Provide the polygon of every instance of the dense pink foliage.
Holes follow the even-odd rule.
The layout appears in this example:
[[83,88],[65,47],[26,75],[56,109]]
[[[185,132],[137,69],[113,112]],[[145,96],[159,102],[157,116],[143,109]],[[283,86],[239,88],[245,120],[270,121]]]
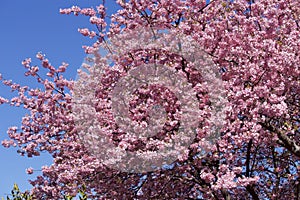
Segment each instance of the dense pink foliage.
[[[64,14],[84,15],[90,17],[90,23],[96,26],[95,30],[78,29],[82,35],[96,39],[94,45],[84,47],[87,53],[95,53],[104,46],[108,39],[128,30],[138,30],[144,27],[149,27],[165,30],[170,30],[190,36],[210,55],[222,74],[222,79],[227,93],[226,114],[226,123],[223,127],[221,136],[204,157],[199,156],[198,147],[206,134],[205,123],[199,125],[200,129],[190,147],[187,156],[178,160],[170,168],[142,173],[127,173],[108,168],[90,154],[80,140],[72,111],[72,91],[74,91],[74,82],[64,79],[63,74],[69,64],[64,63],[57,68],[53,67],[42,53],[36,54],[42,66],[48,70],[45,79],[39,72],[39,68],[31,63],[31,59],[26,59],[22,63],[27,70],[25,76],[34,76],[43,87],[34,89],[16,84],[6,80],[1,81],[19,94],[10,100],[1,97],[0,102],[23,107],[31,112],[22,118],[22,127],[9,127],[8,134],[10,139],[2,142],[4,146],[18,145],[20,155],[37,156],[44,150],[54,157],[53,164],[42,168],[43,175],[32,181],[32,192],[37,199],[59,199],[65,194],[75,195],[84,186],[88,195],[94,199],[251,199],[300,199],[299,169],[300,143],[299,139],[300,123],[299,103],[300,85],[300,29],[299,24],[300,2],[296,0],[279,1],[275,0],[259,0],[250,2],[243,0],[228,1],[220,0],[212,1],[208,4],[201,0],[131,0],[127,2],[118,0],[121,9],[111,17],[112,23],[107,28],[105,8],[102,4],[95,9],[90,8],[82,9],[75,6],[59,11]],[[115,58],[113,67],[109,68],[105,57],[96,57],[98,63],[103,64],[103,78],[95,96],[102,101],[94,107],[98,112],[100,123],[114,126],[113,119],[100,114],[110,106],[109,93],[113,83],[133,66],[137,66],[141,62],[138,58],[140,52],[131,52],[131,54]],[[179,61],[180,65],[174,65],[177,70],[182,72],[193,86],[201,83],[201,79],[190,68],[186,70],[186,63]],[[206,109],[211,106],[205,89],[196,88],[199,99],[199,108]],[[110,134],[117,146],[124,134],[114,127],[116,132]],[[163,51],[160,51],[161,58],[165,56]],[[135,144],[130,151],[139,147]],[[27,173],[32,173],[32,169],[28,169]]]

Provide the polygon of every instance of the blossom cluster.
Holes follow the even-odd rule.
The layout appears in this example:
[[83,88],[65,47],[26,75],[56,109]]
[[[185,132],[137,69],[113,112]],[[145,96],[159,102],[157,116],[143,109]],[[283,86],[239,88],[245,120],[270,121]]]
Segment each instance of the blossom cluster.
[[[96,30],[78,29],[81,34],[94,40],[94,45],[84,47],[86,52],[94,54],[92,65],[85,65],[85,70],[80,71],[80,76],[92,89],[97,88],[85,101],[94,108],[85,116],[90,119],[96,119],[99,126],[91,126],[87,131],[106,130],[100,133],[107,136],[109,142],[124,149],[134,150],[153,147],[130,142],[126,137],[126,133],[120,129],[113,117],[111,93],[116,84],[132,70],[142,65],[159,61],[163,64],[171,66],[179,75],[185,77],[194,88],[200,112],[197,122],[198,128],[186,154],[168,165],[150,172],[132,173],[109,167],[99,160],[87,147],[79,133],[86,128],[86,121],[80,126],[74,115],[73,104],[77,97],[74,88],[75,83],[62,77],[68,65],[64,63],[56,69],[41,52],[36,57],[47,71],[45,79],[40,73],[39,67],[33,64],[31,59],[25,59],[22,63],[26,70],[25,75],[36,78],[42,87],[34,89],[1,78],[2,82],[18,94],[12,99],[0,98],[0,104],[9,104],[13,106],[22,106],[30,112],[22,118],[22,127],[9,127],[8,132],[9,139],[2,142],[5,147],[18,146],[20,155],[37,156],[42,152],[47,152],[54,158],[53,165],[42,167],[42,175],[29,182],[34,186],[31,192],[37,199],[58,199],[67,194],[75,197],[80,188],[85,187],[88,196],[93,199],[293,199],[299,198],[300,130],[299,96],[300,92],[300,28],[299,24],[300,4],[297,0],[278,1],[274,0],[245,1],[241,0],[232,1],[218,0],[207,2],[203,0],[133,0],[125,1],[117,0],[121,10],[111,16],[112,22],[107,30],[105,6],[101,5],[95,9],[75,6],[65,9],[60,9],[61,14],[87,15]],[[192,38],[213,61],[226,91],[224,95],[211,95],[210,90],[222,91],[217,87],[209,87],[208,83],[219,83],[212,78],[204,79],[196,69],[204,63],[190,63],[166,49],[150,48],[151,44],[132,42],[130,33],[115,43],[123,48],[110,49],[108,39],[112,41],[127,32],[134,30],[145,30],[146,28],[167,33],[183,34]],[[130,117],[140,123],[147,122],[153,101],[149,99],[161,96],[170,97],[164,108],[169,109],[169,120],[165,127],[166,131],[158,138],[163,140],[172,135],[171,131],[178,127],[180,120],[175,117],[180,105],[168,90],[159,93],[161,87],[154,88],[140,88],[130,100]],[[222,108],[226,106],[224,121],[222,115],[214,115],[213,108]],[[210,142],[205,139],[213,130],[218,134],[219,138]],[[119,50],[118,54],[96,55],[102,47],[108,52],[114,52]],[[98,74],[103,78],[90,77],[88,71]],[[27,173],[34,173],[34,169],[28,168]],[[187,50],[193,52],[193,46],[189,45]],[[217,122],[215,128],[211,129],[213,121]],[[164,103],[162,98],[157,103]],[[149,158],[154,155],[149,152]],[[153,39],[160,38],[154,35]]]

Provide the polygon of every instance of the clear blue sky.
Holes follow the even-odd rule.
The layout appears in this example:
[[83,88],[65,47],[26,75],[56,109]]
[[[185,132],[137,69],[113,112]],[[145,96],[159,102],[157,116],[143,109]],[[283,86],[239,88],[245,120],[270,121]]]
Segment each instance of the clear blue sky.
[[[71,7],[73,5],[77,5],[81,7],[94,7],[103,1],[99,0],[21,0],[0,0],[0,25],[1,29],[0,36],[0,72],[5,79],[10,79],[21,84],[26,84],[35,87],[39,86],[34,79],[23,76],[25,70],[21,64],[22,60],[28,57],[32,57],[34,64],[40,64],[35,58],[36,53],[40,51],[46,54],[52,65],[58,66],[63,62],[68,62],[70,66],[67,72],[67,77],[75,79],[77,69],[80,67],[85,55],[81,45],[91,44],[91,40],[84,37],[76,31],[79,28],[89,27],[88,18],[83,16],[78,17],[59,14],[59,8]],[[35,172],[32,176],[25,173],[26,168],[31,167],[39,170],[41,166],[51,164],[52,158],[48,155],[43,153],[41,157],[30,158],[22,157],[16,153],[17,149],[13,148],[6,149],[1,144],[0,149],[0,198],[9,193],[14,183],[18,184],[21,190],[30,189],[30,185],[27,180],[35,177],[40,172]],[[0,141],[8,137],[6,131],[9,126],[20,126],[22,117],[26,111],[8,106],[1,105],[0,108]],[[0,96],[8,97],[11,96],[8,89],[0,84]],[[116,9],[116,7],[112,0],[107,0],[106,4],[113,13]]]

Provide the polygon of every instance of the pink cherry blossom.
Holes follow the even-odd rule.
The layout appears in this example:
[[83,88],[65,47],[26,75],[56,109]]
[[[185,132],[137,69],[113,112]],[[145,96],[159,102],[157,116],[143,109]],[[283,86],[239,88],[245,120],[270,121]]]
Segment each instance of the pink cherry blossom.
[[27,175],[28,174],[32,174],[33,172],[33,168],[29,168],[27,169],[26,170]]
[[[107,156],[107,161],[116,162],[115,156],[123,156],[122,151],[145,151],[146,158],[155,158],[155,148],[159,148],[165,142],[177,136],[172,133],[180,123],[182,115],[178,112],[180,105],[172,94],[161,87],[140,87],[130,98],[128,111],[132,114],[128,117],[143,126],[148,126],[147,121],[154,112],[150,110],[155,103],[163,105],[167,118],[163,131],[159,132],[148,141],[131,137],[118,125],[112,112],[111,91],[119,81],[143,64],[152,64],[156,61],[168,66],[189,82],[193,87],[200,112],[198,117],[196,135],[186,152],[171,164],[150,172],[132,173],[112,169],[98,159],[87,147],[89,140],[83,140],[80,134],[90,121],[82,121],[82,126],[78,125],[79,116],[74,115],[76,108],[73,103],[77,96],[73,92],[89,93],[76,81],[68,80],[64,77],[68,64],[64,63],[57,67],[52,66],[46,56],[40,52],[36,56],[38,63],[28,58],[21,62],[25,69],[25,75],[38,81],[40,88],[31,88],[17,84],[5,77],[1,78],[2,83],[11,89],[14,95],[12,98],[0,97],[0,103],[25,108],[29,112],[22,118],[21,127],[10,127],[7,132],[9,138],[1,142],[4,147],[16,146],[20,155],[29,157],[39,156],[41,152],[48,152],[53,158],[53,164],[42,167],[42,175],[30,181],[33,187],[31,193],[35,199],[63,199],[65,193],[75,197],[79,190],[84,187],[88,197],[92,199],[283,199],[299,199],[299,173],[300,141],[299,132],[300,56],[300,29],[299,25],[300,2],[295,0],[277,1],[273,0],[247,1],[237,0],[233,1],[217,0],[208,2],[197,0],[133,0],[125,1],[117,0],[120,8],[113,16],[107,16],[107,8],[104,4],[94,8],[81,8],[74,6],[70,8],[60,9],[60,14],[88,15],[87,23],[93,24],[95,28],[79,28],[79,32],[93,41],[92,46],[83,45],[86,54],[93,54],[93,64],[87,62],[78,74],[93,91],[87,99],[83,99],[82,109],[87,109],[85,119],[96,119],[99,126],[89,126],[88,131],[99,131],[99,135],[104,135],[118,150],[111,152],[111,157]],[[137,39],[138,35],[122,34],[134,31],[141,33],[146,29],[159,30],[170,35],[184,35],[194,40],[213,61],[217,68],[218,74],[226,90],[224,95],[212,95],[211,90],[220,91],[218,87],[209,87],[208,82],[217,83],[216,77],[211,76],[206,79],[195,69],[205,64],[189,62],[183,59],[185,55],[193,55],[193,46],[189,45],[184,55],[177,55],[166,48],[150,48],[152,43],[139,43]],[[224,124],[221,115],[214,115],[213,106],[226,108]],[[218,137],[209,143],[205,138],[213,129]],[[39,65],[46,69],[46,74],[41,73]],[[106,50],[106,55],[98,54],[99,50]],[[93,106],[92,110],[83,105],[88,103]],[[108,25],[107,17],[110,17],[112,23]],[[102,78],[92,78],[90,73]],[[32,168],[28,168],[27,173],[33,173]],[[170,37],[169,44],[176,40]],[[219,125],[212,129],[212,124]],[[159,38],[152,35],[153,40]]]

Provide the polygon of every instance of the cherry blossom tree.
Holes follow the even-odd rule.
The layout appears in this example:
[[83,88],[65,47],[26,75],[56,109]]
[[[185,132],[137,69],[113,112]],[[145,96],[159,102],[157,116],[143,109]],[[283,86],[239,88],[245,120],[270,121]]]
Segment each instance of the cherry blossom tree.
[[[300,147],[299,135],[300,127],[299,99],[300,89],[300,69],[299,65],[300,31],[299,23],[300,9],[300,1],[292,0],[281,1],[273,0],[237,0],[233,1],[217,0],[208,2],[200,0],[138,0],[118,1],[120,10],[112,16],[107,16],[105,3],[95,8],[80,8],[76,6],[59,10],[63,14],[86,15],[90,23],[95,25],[94,31],[84,28],[78,29],[81,34],[94,40],[94,45],[84,47],[86,54],[93,54],[91,65],[85,64],[79,74],[95,92],[88,100],[95,110],[87,117],[97,119],[99,127],[89,127],[94,130],[106,130],[103,134],[108,136],[112,144],[133,152],[139,150],[156,151],[158,143],[149,144],[142,140],[126,140],[126,134],[116,122],[111,112],[112,106],[111,91],[122,77],[128,76],[129,72],[143,64],[158,63],[169,66],[185,78],[194,90],[200,113],[195,136],[188,147],[188,152],[167,166],[152,171],[138,172],[123,171],[107,165],[90,151],[79,133],[83,131],[74,110],[74,100],[82,90],[75,81],[65,79],[63,75],[69,65],[65,63],[55,69],[43,53],[38,53],[36,57],[48,72],[43,76],[29,57],[22,62],[26,70],[25,75],[33,77],[41,84],[41,88],[31,88],[3,79],[3,83],[18,94],[12,99],[0,98],[0,102],[23,107],[30,113],[22,118],[22,127],[9,127],[8,132],[9,139],[2,142],[5,147],[18,146],[20,154],[30,157],[39,156],[41,152],[47,152],[53,156],[53,165],[42,167],[42,175],[29,182],[33,185],[31,192],[35,199],[58,199],[64,196],[75,196],[83,187],[88,197],[94,199],[300,199],[299,167]],[[123,48],[136,45],[112,40],[125,33],[135,31],[139,32],[144,29],[185,36],[195,41],[212,60],[217,67],[226,92],[226,101],[220,100],[226,109],[224,123],[219,130],[219,138],[208,146],[203,155],[203,140],[209,133],[210,124],[221,119],[219,115],[211,119],[213,105],[210,94],[201,74],[193,64],[184,59],[184,55],[171,53],[166,49],[134,49],[122,54],[114,54],[113,44],[118,44]],[[145,102],[153,102],[158,96],[157,104],[167,101],[164,108],[169,115],[161,131],[153,136],[153,140],[169,140],[178,129],[179,123],[175,115],[180,106],[171,91],[154,86],[136,91],[130,102],[131,118],[142,124],[147,120],[147,109],[137,109]],[[92,72],[101,74],[100,80],[91,77]],[[107,51],[106,56],[98,52],[104,49]],[[28,169],[27,173],[34,173],[33,169]],[[111,23],[107,24],[107,18],[111,19]]]

